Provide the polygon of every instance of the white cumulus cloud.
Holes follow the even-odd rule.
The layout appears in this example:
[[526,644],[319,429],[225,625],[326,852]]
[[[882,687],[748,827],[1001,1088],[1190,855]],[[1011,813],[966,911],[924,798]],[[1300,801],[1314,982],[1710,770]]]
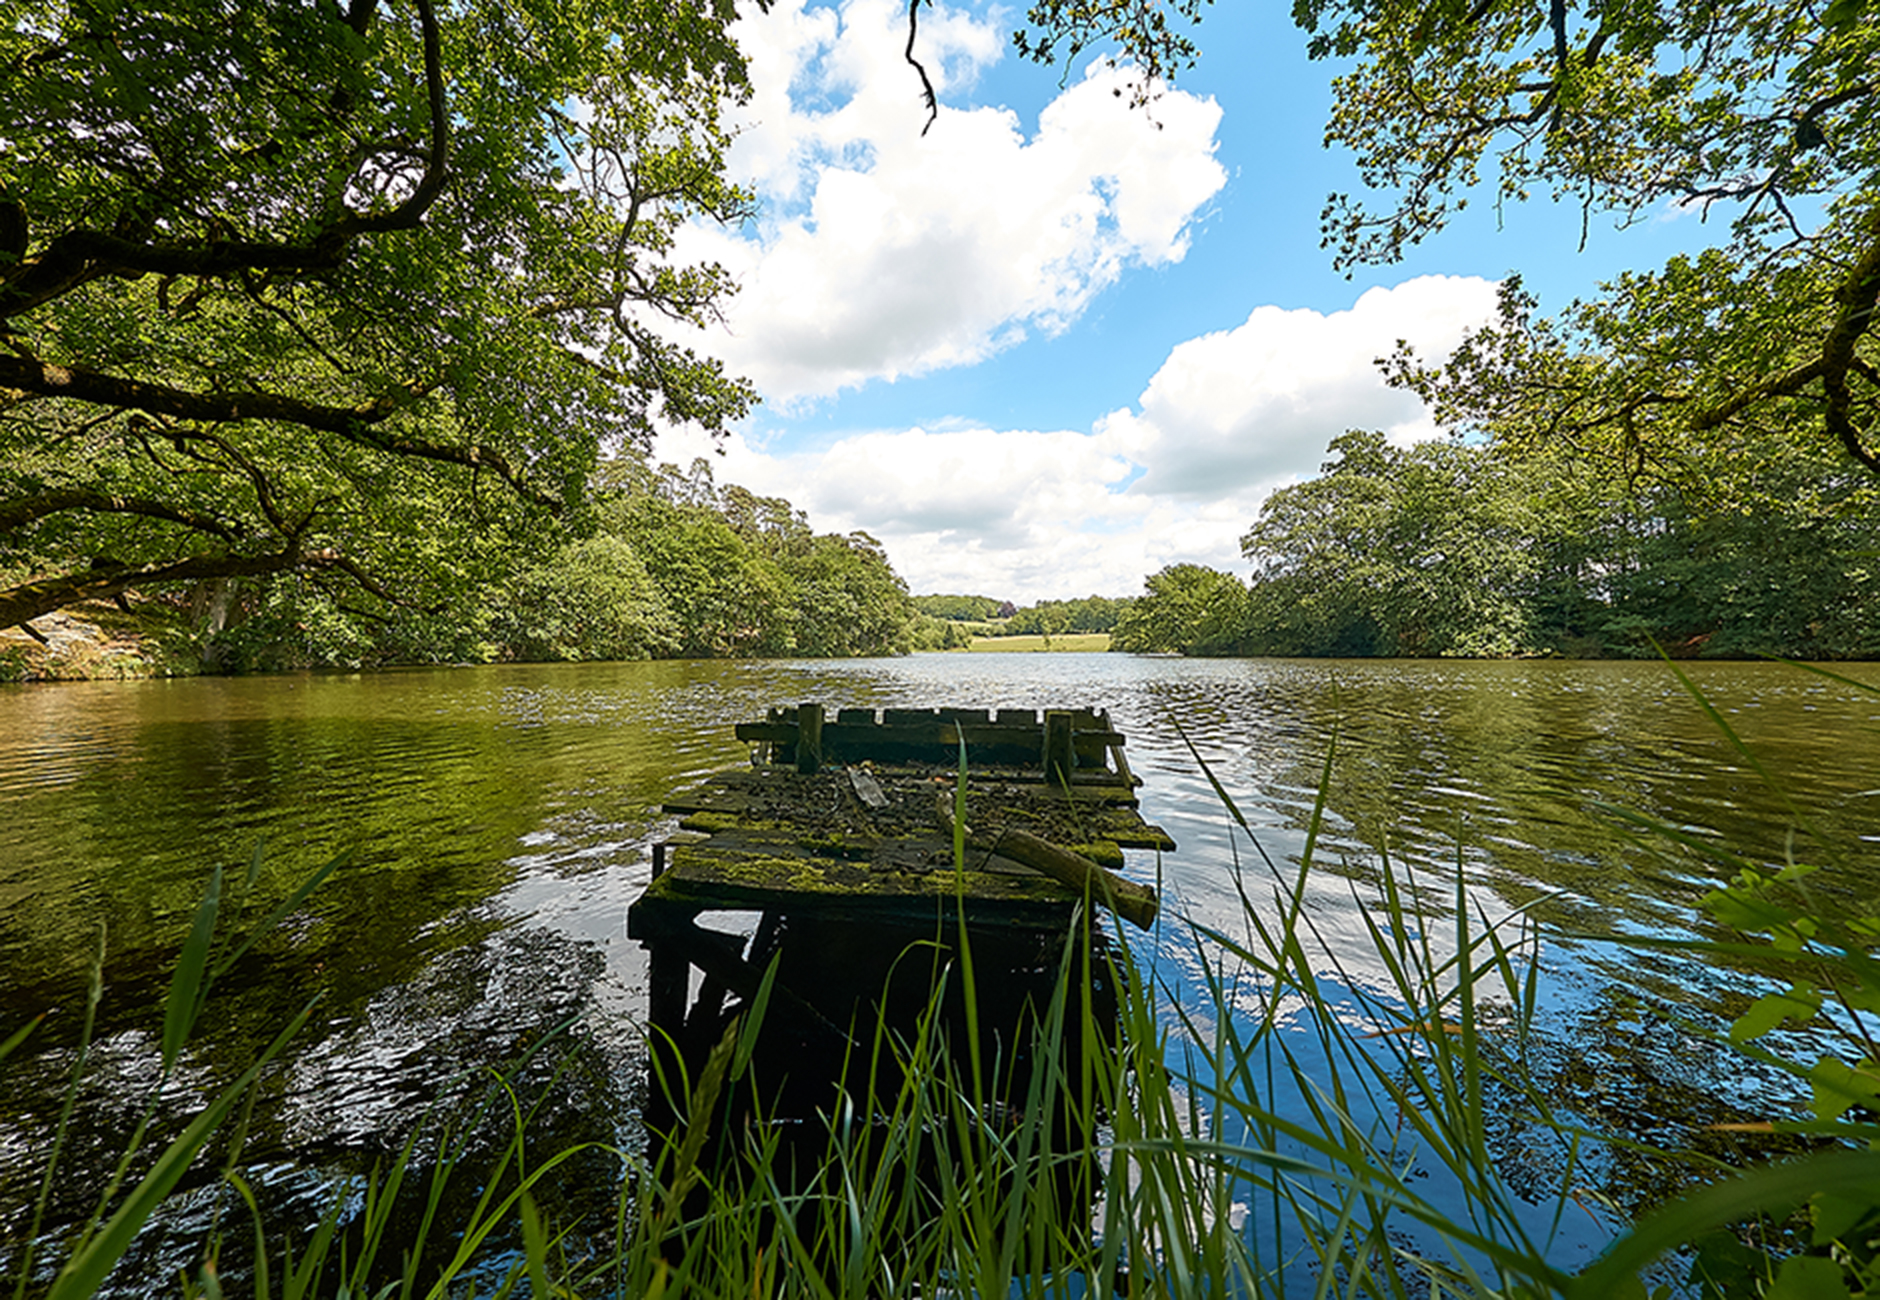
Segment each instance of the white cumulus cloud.
[[1261,305],[1233,330],[1203,335],[1175,346],[1138,401],[1138,409],[1114,412],[1098,425],[1115,446],[1146,469],[1134,492],[1211,501],[1274,485],[1316,471],[1328,439],[1354,427],[1380,430],[1402,444],[1438,433],[1416,396],[1384,387],[1374,359],[1392,353],[1399,339],[1409,341],[1422,356],[1439,358],[1457,346],[1466,330],[1488,323],[1495,311],[1496,285],[1476,277],[1427,276],[1365,292],[1349,310],[1326,313]]
[[907,10],[889,0],[847,0],[834,10],[783,0],[740,21],[737,36],[750,57],[754,96],[732,155],[732,171],[756,189],[763,209],[753,231],[692,227],[678,251],[686,258],[716,260],[735,273],[743,288],[727,309],[728,328],[695,340],[781,405],[865,383],[973,363],[1033,332],[1061,330],[1130,265],[1160,266],[1185,255],[1191,224],[1226,180],[1214,153],[1220,110],[1213,100],[1171,91],[1158,100],[1153,118],[1114,95],[1122,74],[1099,66],[1048,104],[1029,137],[1015,112],[1002,108],[947,109],[947,90],[969,82],[1000,55],[1004,37],[996,23],[942,8],[922,16],[919,51],[941,94],[941,116],[923,136],[926,115],[914,70],[902,61]]
[[[852,433],[818,450],[774,454],[735,437],[715,465],[719,480],[790,498],[823,530],[864,529],[885,542],[892,560],[915,592],[970,591],[1020,600],[1139,592],[1143,577],[1171,563],[1192,562],[1243,572],[1237,543],[1271,490],[1316,473],[1331,439],[1353,427],[1381,429],[1401,443],[1438,434],[1415,397],[1385,388],[1373,362],[1403,339],[1436,358],[1457,344],[1463,331],[1493,319],[1496,285],[1478,278],[1426,277],[1364,293],[1350,309],[1328,313],[1260,306],[1242,326],[1182,342],[1150,378],[1136,407],[1110,413],[1089,430],[906,429]],[[682,461],[710,450],[700,435],[674,432],[659,448],[663,458]]]

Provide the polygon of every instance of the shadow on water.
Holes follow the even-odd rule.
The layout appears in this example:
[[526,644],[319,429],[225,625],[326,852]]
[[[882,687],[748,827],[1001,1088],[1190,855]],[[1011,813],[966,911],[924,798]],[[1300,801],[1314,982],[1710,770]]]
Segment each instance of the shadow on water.
[[[682,1224],[707,1220],[715,1196],[729,1195],[734,1203],[762,1184],[763,1197],[800,1206],[790,1227],[796,1240],[822,1253],[818,1266],[842,1267],[822,1220],[832,1206],[887,1185],[894,1204],[872,1214],[907,1225],[906,1248],[919,1249],[917,1226],[942,1219],[940,1207],[956,1196],[965,1169],[974,1179],[993,1165],[969,1149],[982,1139],[1005,1150],[1019,1133],[1042,1139],[1028,1163],[1047,1184],[1027,1202],[1050,1217],[1049,1234],[1072,1249],[1087,1241],[1101,1175],[1102,1102],[1075,1084],[1089,1075],[1089,1053],[1115,1050],[1118,1032],[1116,970],[1106,936],[1079,921],[1055,929],[941,919],[866,925],[770,910],[745,934],[691,927],[649,939],[656,989],[650,1034],[654,1052],[645,1114],[653,1151],[663,1140],[670,1159],[659,1180],[686,1197],[666,1249],[676,1258],[695,1248]],[[743,987],[730,987],[710,972],[668,998],[658,988],[659,973],[695,961]],[[677,1167],[689,1132],[705,1133],[695,1169]],[[1004,1191],[979,1187],[990,1200],[1008,1193],[1015,1165],[999,1161]],[[728,971],[725,958],[734,953],[754,982]]]
[[[398,1151],[423,1118],[474,1114],[497,1076],[519,1068],[553,1141],[605,1140],[636,1149],[650,1066],[642,1043],[650,971],[625,929],[625,908],[650,879],[650,847],[671,829],[657,809],[676,789],[744,757],[728,726],[780,702],[820,698],[833,706],[1108,706],[1145,783],[1142,812],[1184,845],[1167,863],[1135,856],[1130,874],[1160,881],[1173,913],[1231,931],[1240,912],[1233,863],[1252,860],[1170,720],[1179,719],[1280,867],[1299,856],[1328,746],[1337,744],[1310,907],[1331,950],[1356,953],[1385,871],[1383,852],[1417,867],[1429,916],[1444,917],[1462,895],[1494,917],[1527,905],[1550,924],[1534,955],[1546,973],[1540,1060],[1563,1102],[1591,1124],[1677,1143],[1715,1119],[1764,1118],[1794,1101],[1781,1084],[1726,1065],[1700,1031],[1729,1022],[1764,984],[1730,968],[1641,954],[1625,936],[1703,934],[1697,866],[1640,848],[1598,814],[1596,803],[1620,804],[1780,863],[1791,819],[1657,664],[1187,662],[1090,655],[982,655],[839,663],[592,665],[5,689],[0,700],[0,1036],[52,1008],[39,1033],[0,1070],[0,1256],[18,1251],[72,1061],[89,962],[104,935],[106,985],[97,1044],[48,1222],[82,1222],[155,1086],[162,995],[211,865],[244,866],[258,839],[268,845],[247,914],[266,913],[313,866],[346,849],[351,864],[228,977],[159,1109],[158,1138],[239,1073],[296,1009],[318,994],[317,1017],[265,1081],[244,1157],[272,1230],[309,1232],[335,1180],[360,1180]],[[1871,699],[1775,665],[1697,664],[1697,680],[1826,832],[1849,847],[1849,893],[1880,893],[1879,724]],[[210,1159],[123,1276],[126,1295],[188,1263],[216,1204]],[[1210,1015],[1193,936],[1173,924],[1135,949],[1140,966],[1197,1021]],[[1621,1205],[1652,1200],[1657,1176],[1615,1151],[1607,1192]],[[598,1163],[569,1173],[566,1195],[615,1194],[619,1168]],[[763,1048],[788,1068],[800,1061],[786,1036]],[[1353,989],[1382,979],[1356,963]],[[822,1015],[847,1026],[849,998]]]

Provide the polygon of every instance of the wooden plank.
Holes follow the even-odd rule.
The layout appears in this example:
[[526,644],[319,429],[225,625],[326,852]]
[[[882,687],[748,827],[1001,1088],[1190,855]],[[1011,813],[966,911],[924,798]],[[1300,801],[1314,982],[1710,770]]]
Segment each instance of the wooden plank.
[[629,909],[629,935],[653,938],[666,923],[660,917],[693,915],[702,910],[763,910],[774,908],[810,914],[868,919],[943,919],[957,907],[962,886],[970,916],[977,920],[1054,924],[1066,917],[1082,896],[1054,879],[1029,871],[938,870],[923,872],[872,873],[866,863],[815,863],[810,859],[772,858],[708,841],[674,853],[668,869]]
[[1088,858],[1019,829],[1007,829],[996,836],[976,837],[973,846],[1015,859],[1093,897],[1141,929],[1152,929],[1160,904],[1154,889],[1121,878]]
[[[885,766],[872,769],[887,802],[879,812],[870,812],[851,793],[845,773],[827,772],[805,779],[784,768],[723,772],[666,799],[662,809],[668,813],[794,820],[800,803],[826,810],[847,808],[858,825],[881,826],[897,818],[926,825],[936,793],[951,789],[951,774],[942,768],[906,769]],[[1045,817],[1051,809],[1064,809],[1090,823],[1094,835],[1131,847],[1175,847],[1163,832],[1141,821],[1135,790],[1107,772],[1099,782],[1077,773],[1069,790],[1044,785],[1039,772],[969,770],[969,800],[974,807],[1004,807]]]
[[[1042,742],[1042,730],[1036,725],[986,721],[983,716],[977,721],[944,721],[929,717],[916,722],[877,723],[870,719],[855,721],[847,715],[866,711],[841,710],[833,723],[825,719],[821,725],[825,743],[835,742],[857,752],[871,744],[894,746],[954,745],[960,729],[964,729],[967,744],[1038,751]],[[734,734],[738,741],[796,745],[800,734],[800,722],[735,723]],[[1123,734],[1094,725],[1083,727],[1073,725],[1071,734],[1080,756],[1099,756],[1110,747],[1124,744]]]

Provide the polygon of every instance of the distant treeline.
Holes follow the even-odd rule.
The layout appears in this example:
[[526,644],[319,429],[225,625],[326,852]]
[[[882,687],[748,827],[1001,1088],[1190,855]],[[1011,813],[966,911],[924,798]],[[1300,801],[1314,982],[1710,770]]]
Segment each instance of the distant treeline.
[[1581,461],[1503,456],[1491,448],[1448,441],[1397,449],[1376,433],[1352,432],[1334,441],[1320,477],[1274,492],[1241,545],[1254,570],[1250,581],[1196,565],[1176,565],[1153,575],[1116,627],[1112,648],[1208,655],[1385,656],[1629,656],[1655,653],[1831,659],[1880,657],[1880,484],[1851,464],[1796,447],[1755,467],[1755,492],[1602,475]]
[[912,634],[916,649],[963,649],[976,637],[1019,636],[1054,636],[1081,633],[1111,633],[1134,598],[1089,597],[1067,600],[1045,600],[1023,608],[1010,601],[986,596],[939,594],[913,597],[917,616]]
[[433,572],[461,571],[455,598],[424,608],[402,605],[370,612],[356,608],[332,589],[288,579],[220,584],[189,597],[190,619],[211,669],[246,671],[305,666],[448,662],[611,660],[656,657],[785,656],[828,657],[901,653],[911,649],[915,609],[877,540],[864,533],[818,534],[789,502],[714,483],[708,462],[696,461],[688,471],[623,459],[604,464],[579,529],[531,538],[509,536],[502,556],[438,555]]

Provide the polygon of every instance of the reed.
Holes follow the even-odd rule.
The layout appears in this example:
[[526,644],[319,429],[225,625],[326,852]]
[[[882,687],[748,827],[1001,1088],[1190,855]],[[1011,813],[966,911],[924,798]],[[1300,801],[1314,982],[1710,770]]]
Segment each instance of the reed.
[[[849,1047],[870,1085],[806,1126],[768,1116],[757,1093],[751,1121],[729,1135],[717,1127],[727,1097],[748,1083],[775,972],[696,1070],[659,1077],[689,1119],[666,1140],[639,1147],[587,1143],[534,1159],[526,1137],[539,1119],[509,1077],[492,1077],[482,1112],[422,1130],[387,1167],[340,1191],[314,1230],[295,1242],[270,1229],[232,1151],[225,1177],[248,1212],[256,1263],[235,1284],[208,1262],[181,1285],[187,1296],[674,1296],[900,1297],[971,1296],[1601,1296],[1644,1294],[1644,1280],[1680,1282],[1705,1235],[1748,1218],[1809,1210],[1809,1239],[1791,1254],[1753,1254],[1739,1277],[1696,1272],[1690,1293],[1857,1295],[1877,1287],[1872,1239],[1880,1233],[1880,1130],[1869,1111],[1879,922],[1844,915],[1812,893],[1802,859],[1772,869],[1614,809],[1663,851],[1723,853],[1712,911],[1742,933],[1710,946],[1710,956],[1806,973],[1752,1007],[1734,1037],[1816,1090],[1815,1115],[1770,1123],[1822,1143],[1808,1158],[1729,1174],[1629,1225],[1587,1202],[1585,1163],[1616,1135],[1589,1131],[1533,1080],[1529,1053],[1541,999],[1540,924],[1522,911],[1485,915],[1455,871],[1386,858],[1371,892],[1355,897],[1363,923],[1362,966],[1317,929],[1306,899],[1318,862],[1324,780],[1299,861],[1282,870],[1270,860],[1200,752],[1193,752],[1233,822],[1242,915],[1235,933],[1165,919],[1143,952],[1079,914],[1029,1042],[988,1045],[971,1029],[981,971],[962,915],[900,958],[934,970],[934,996],[910,1026],[856,1025]],[[89,1296],[190,1161],[237,1118],[256,1077],[307,1014],[303,1012],[253,1068],[212,1103],[132,1188],[115,1178],[92,1221],[67,1247],[47,1295]],[[202,1016],[213,981],[253,938],[218,946],[219,872],[179,961],[162,1032],[166,1072]],[[604,1217],[554,1222],[537,1192],[562,1165],[602,1153],[614,1163],[620,1191]],[[1816,1017],[1833,1028],[1841,1047],[1817,1061],[1784,1061],[1756,1040],[1779,1020]],[[1544,1153],[1548,1177],[1512,1189],[1500,1172],[1511,1134]],[[1568,1243],[1586,1241],[1590,1214],[1605,1248],[1592,1263],[1569,1258]],[[492,1159],[472,1153],[471,1135],[493,1125],[509,1135]],[[469,1177],[481,1188],[468,1210],[450,1209],[445,1187]],[[1454,889],[1442,918],[1414,902],[1432,882]],[[948,999],[968,1008],[965,1039],[947,1029]],[[31,1257],[17,1263],[16,1298],[35,1292]],[[316,877],[255,930],[280,921],[319,883]],[[1115,1028],[1098,1004],[1098,985],[1116,990]],[[1200,997],[1174,988],[1177,967],[1201,983]],[[1066,1149],[1065,1131],[1096,1135],[1086,1149]],[[3,1059],[32,1026],[0,1044]]]

